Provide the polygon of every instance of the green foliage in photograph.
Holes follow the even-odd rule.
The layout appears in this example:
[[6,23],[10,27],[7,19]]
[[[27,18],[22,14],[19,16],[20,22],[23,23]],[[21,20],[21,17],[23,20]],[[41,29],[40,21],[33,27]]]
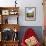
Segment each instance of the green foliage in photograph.
[[26,13],[27,17],[34,17],[34,13]]

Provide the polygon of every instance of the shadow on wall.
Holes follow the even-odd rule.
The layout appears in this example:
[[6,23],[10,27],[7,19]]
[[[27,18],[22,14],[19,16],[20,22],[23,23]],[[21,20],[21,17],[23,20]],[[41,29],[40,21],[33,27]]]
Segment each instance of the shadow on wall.
[[41,43],[43,42],[43,33],[42,26],[21,26],[20,28],[19,35],[20,43],[22,39],[26,30],[29,28],[32,28],[36,33],[38,38]]

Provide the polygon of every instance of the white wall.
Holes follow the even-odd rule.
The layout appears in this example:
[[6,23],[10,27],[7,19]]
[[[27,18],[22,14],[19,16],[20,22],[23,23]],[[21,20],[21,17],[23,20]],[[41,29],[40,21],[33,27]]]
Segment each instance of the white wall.
[[[19,14],[20,15],[19,18],[19,24],[22,26],[43,26],[43,11],[42,0],[17,0],[18,4],[19,5],[16,5],[20,7]],[[25,7],[36,7],[36,21],[25,21]],[[0,6],[3,6],[1,7],[6,6],[6,7],[9,6],[15,6],[15,5],[14,1],[16,0],[0,0]]]

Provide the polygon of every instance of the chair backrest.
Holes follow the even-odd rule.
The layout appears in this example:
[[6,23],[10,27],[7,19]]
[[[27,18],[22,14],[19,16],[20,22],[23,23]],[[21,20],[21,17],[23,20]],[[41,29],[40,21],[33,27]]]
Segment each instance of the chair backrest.
[[[21,44],[22,46],[26,46],[25,39],[27,39],[32,36],[35,36],[36,38],[36,34],[32,28],[28,28],[25,33],[22,39],[22,43]],[[23,45],[23,43],[24,43],[24,44]]]
[[23,39],[24,37],[24,40],[32,36],[35,36],[36,38],[37,35],[32,28],[28,28],[25,33]]

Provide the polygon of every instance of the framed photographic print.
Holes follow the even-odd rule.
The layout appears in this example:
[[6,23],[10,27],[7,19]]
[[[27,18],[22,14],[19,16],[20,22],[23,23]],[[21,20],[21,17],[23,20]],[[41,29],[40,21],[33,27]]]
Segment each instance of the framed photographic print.
[[26,7],[25,10],[25,19],[28,21],[35,21],[36,19],[36,8],[34,7]]
[[2,10],[2,15],[9,15],[9,10]]

